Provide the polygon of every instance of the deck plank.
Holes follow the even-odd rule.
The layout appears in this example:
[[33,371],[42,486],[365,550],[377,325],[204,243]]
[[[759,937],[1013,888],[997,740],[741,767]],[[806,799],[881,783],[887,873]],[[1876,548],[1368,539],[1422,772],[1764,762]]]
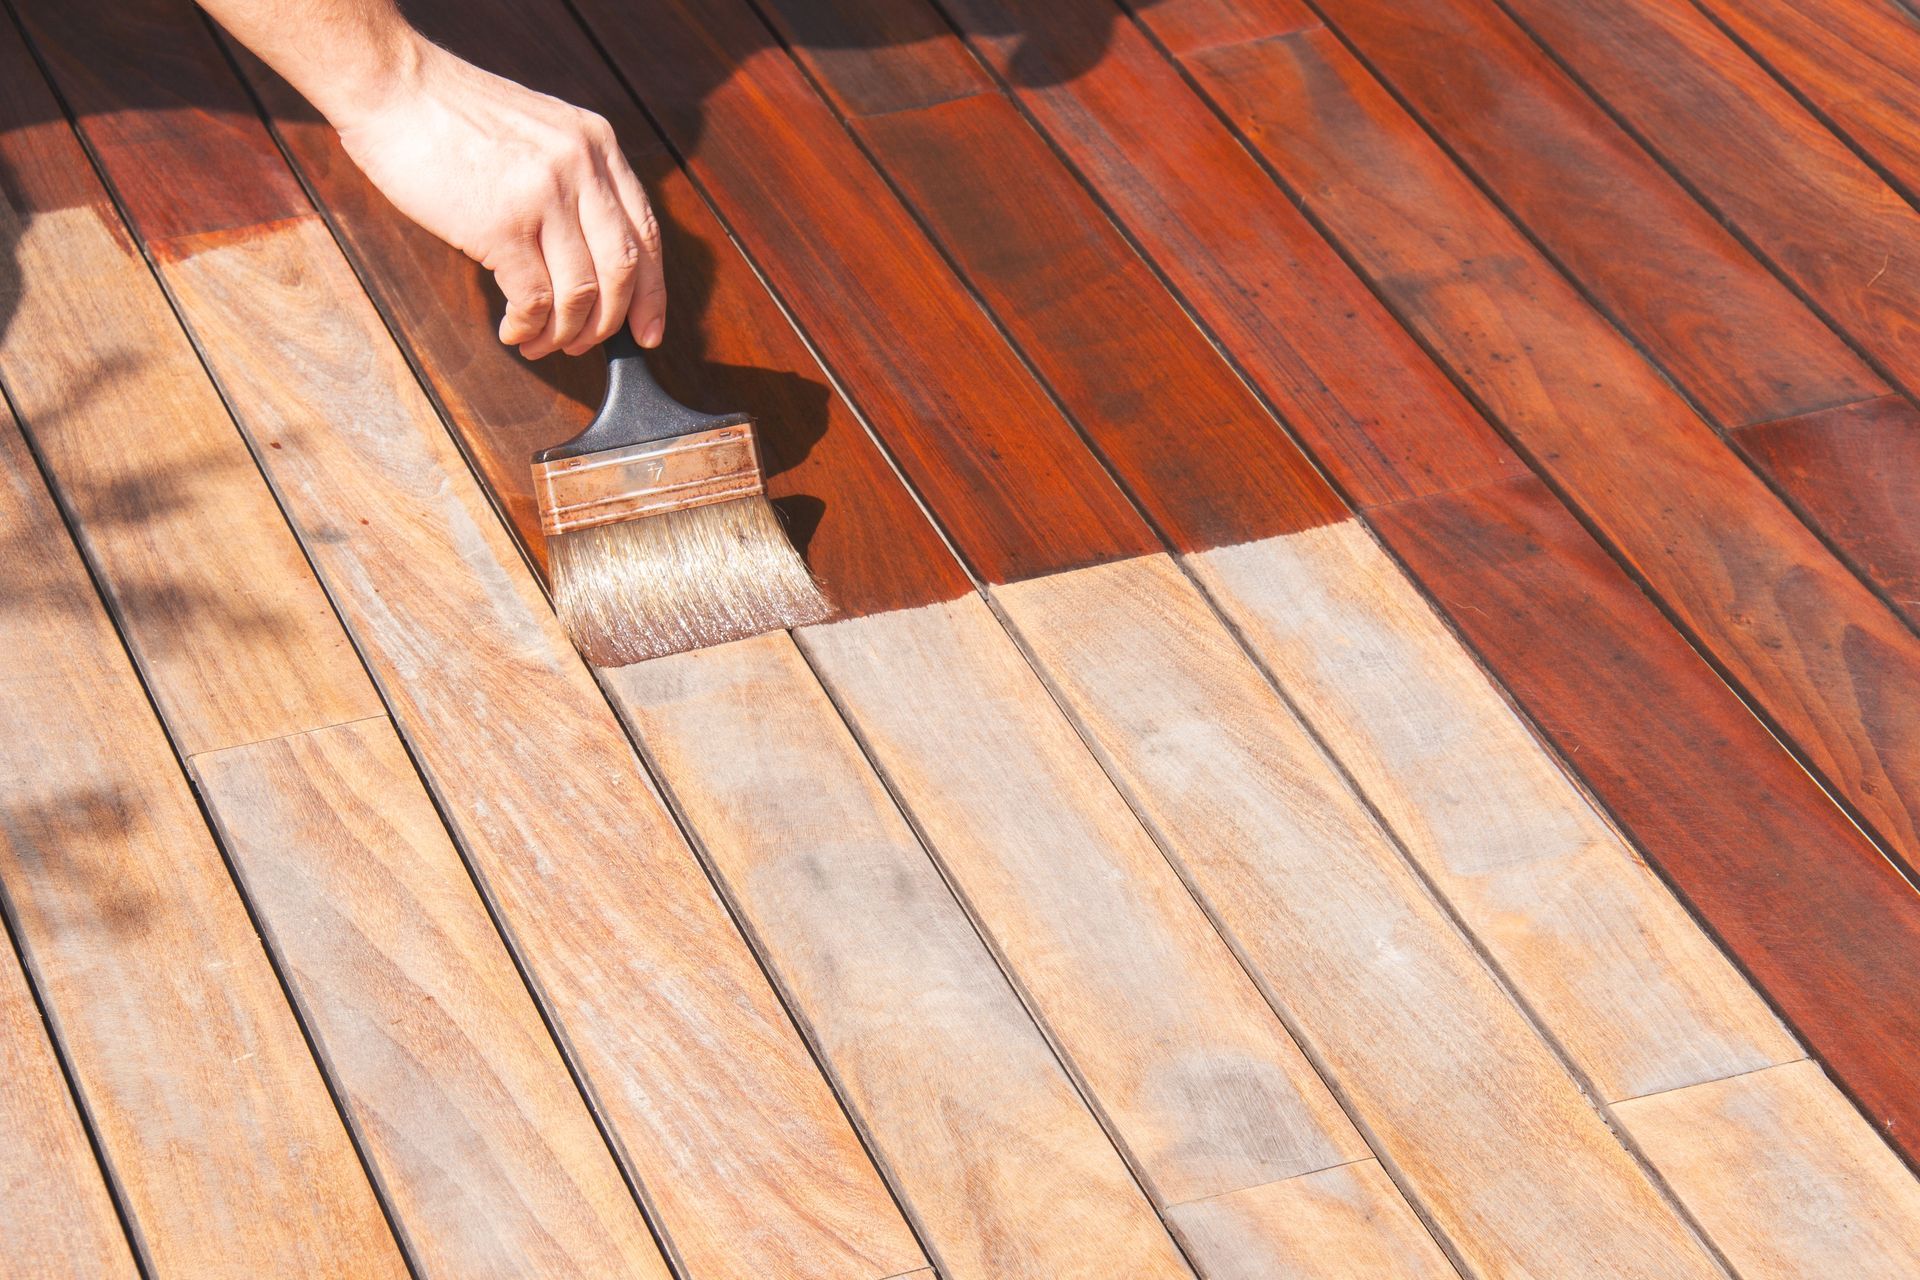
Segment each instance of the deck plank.
[[1811,1062],[1802,1062],[1633,1101],[1618,1109],[1627,1130],[1682,1199],[1723,1246],[1739,1274],[1751,1280],[1790,1280],[1812,1276],[1845,1276],[1868,1280],[1897,1280],[1920,1273],[1920,1184]]
[[1000,588],[995,593],[1122,786],[1292,1024],[1297,1038],[1334,1082],[1379,1156],[1469,1267],[1492,1273],[1668,1277],[1719,1275],[1715,1265],[1330,765],[1170,560],[1145,558]]
[[1027,1277],[1185,1276],[1189,1274],[1163,1225],[842,722],[789,638],[769,636],[611,672],[610,683],[807,1026],[944,1275],[963,1280]]
[[520,1276],[668,1278],[669,1272],[621,1175],[390,723],[380,718],[196,756],[189,765],[329,1069],[423,1275],[472,1278]]
[[1920,639],[1836,559],[1673,390],[1483,198],[1326,31],[1201,54],[1192,64],[1207,89],[1353,254],[1413,327],[1474,391],[1557,485],[1846,802],[1912,867],[1920,861]]
[[9,591],[0,615],[0,650],[9,655],[0,681],[0,777],[6,780],[0,836],[0,873],[13,928],[152,1272],[161,1276],[254,1277],[269,1257],[281,1276],[404,1278],[408,1272],[340,1118],[160,725],[17,430],[8,418],[0,435],[0,526],[8,530]]
[[1453,1280],[1458,1274],[1422,1223],[1410,1211],[1379,1163],[1366,1160],[1177,1207],[1169,1214],[1179,1238],[1210,1280],[1341,1280],[1363,1276],[1389,1276],[1411,1280]]
[[[101,1167],[94,1155],[44,1022],[8,943],[0,952],[0,1129],[7,1137],[0,1144],[0,1253],[22,1280],[129,1280],[139,1274]],[[11,432],[14,425],[0,414],[0,426]]]
[[1282,1179],[1361,1157],[1367,1150],[1266,1003],[982,600],[972,599],[803,631],[802,647],[940,864],[1162,1206]]

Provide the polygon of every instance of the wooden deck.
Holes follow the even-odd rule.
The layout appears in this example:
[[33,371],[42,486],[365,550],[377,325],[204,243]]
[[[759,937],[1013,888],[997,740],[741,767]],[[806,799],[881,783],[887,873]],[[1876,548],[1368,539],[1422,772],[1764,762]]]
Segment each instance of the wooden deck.
[[409,0],[412,17],[462,54],[610,117],[663,215],[672,301],[661,377],[686,401],[760,418],[787,523],[842,611],[834,622],[611,672],[582,665],[547,607],[526,461],[591,414],[598,360],[526,362],[495,344],[485,276],[387,208],[299,99],[176,0],[9,0],[0,38],[0,907],[0,1274],[30,1278],[648,1277],[658,1280],[1886,1277],[1920,1274],[1920,283],[1920,18],[1896,0],[645,0]]

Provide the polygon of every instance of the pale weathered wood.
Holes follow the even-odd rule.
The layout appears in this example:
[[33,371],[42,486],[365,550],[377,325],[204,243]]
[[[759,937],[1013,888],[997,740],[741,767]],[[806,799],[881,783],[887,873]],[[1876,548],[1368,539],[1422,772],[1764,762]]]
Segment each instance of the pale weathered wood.
[[289,981],[423,1276],[460,1280],[521,1276],[666,1278],[668,1273],[637,1206],[391,725],[383,717],[199,756],[190,762],[220,834]]
[[0,412],[0,518],[8,583],[0,602],[0,881],[26,959],[155,1276],[210,1280],[259,1276],[405,1277],[406,1268],[315,1064],[166,739],[12,420]]
[[974,595],[958,601],[805,630],[800,641],[934,853],[1087,1086],[1159,1202],[1166,1205],[1277,1180],[1361,1157],[1366,1149],[1260,994],[982,600]]
[[[381,705],[236,430],[143,263],[108,208],[88,205],[31,214],[10,205],[0,185],[0,246],[11,246],[16,272],[0,312],[13,308],[0,336],[0,377],[50,470],[175,741],[189,754],[377,714]],[[156,342],[151,334],[174,332],[174,342]],[[73,163],[84,163],[71,136]]]
[[1721,1248],[1743,1280],[1804,1280],[1809,1277],[1845,1277],[1849,1280],[1909,1280],[1920,1273],[1920,1183],[1812,1061],[1801,1061],[1722,1081],[1710,1082],[1621,1104],[1616,1113],[1629,1134]]
[[156,245],[166,275],[302,538],[578,1062],[663,1234],[693,1280],[748,1274],[868,1278],[910,1271],[924,1260],[816,1066],[661,803],[609,709],[322,224],[310,217],[238,234]]
[[1458,1274],[1377,1161],[1365,1160],[1271,1184],[1177,1206],[1168,1215],[1176,1234],[1198,1267],[1212,1280],[1452,1280]]
[[94,1156],[40,1016],[4,932],[0,928],[0,1254],[9,1275],[22,1280],[129,1280],[138,1273],[101,1170]]
[[1285,706],[1170,559],[1151,556],[994,589],[996,596],[1121,783],[1293,1024],[1396,1179],[1472,1268],[1491,1274],[1653,1279],[1720,1274],[1703,1247],[1625,1149]]
[[606,677],[801,1015],[946,1275],[952,1280],[1188,1275],[1162,1224],[1091,1113],[786,634],[776,634],[610,672]]
[[1604,1099],[1611,1101],[1718,1078],[1804,1056],[1762,1001],[1549,756],[1402,572],[1359,524],[1350,521],[1188,557],[1197,576],[1383,819]]

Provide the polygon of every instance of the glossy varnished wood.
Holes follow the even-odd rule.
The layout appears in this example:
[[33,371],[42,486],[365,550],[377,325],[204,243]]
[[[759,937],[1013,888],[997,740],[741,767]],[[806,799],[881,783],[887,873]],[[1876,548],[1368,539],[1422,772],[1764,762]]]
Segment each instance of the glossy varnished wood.
[[1908,862],[1920,861],[1920,640],[1856,579],[1681,398],[1483,198],[1325,30],[1210,52],[1191,60],[1204,86],[1289,180],[1406,318],[1633,568],[1852,807]]
[[669,1275],[637,1206],[392,727],[383,717],[198,756],[190,763],[227,850],[272,943],[422,1274],[433,1277],[624,1277],[664,1280]]
[[1830,801],[1538,480],[1528,479],[1376,511],[1372,520],[1389,546],[1631,836],[1892,1142],[1913,1158],[1920,1154],[1920,1063],[1900,1048],[1920,1038],[1920,994],[1910,978],[1920,952],[1920,896]]
[[[789,638],[768,636],[709,651],[641,664],[612,674],[609,682],[806,1024],[943,1274],[962,1279],[1188,1275],[1149,1203],[867,761]],[[824,628],[861,636],[911,612]],[[902,706],[918,705],[911,688],[895,693]]]
[[984,603],[970,600],[802,632],[802,646],[933,853],[1110,1125],[1157,1203],[1169,1205],[1319,1170],[1366,1154],[1364,1146],[1262,997]]
[[[99,569],[112,610],[180,749],[188,754],[376,714],[381,707],[240,438],[104,193],[26,49],[10,27],[0,32],[0,256],[7,264],[0,288],[0,381],[59,485],[60,498]],[[230,657],[245,654],[249,678],[236,681]]]
[[0,836],[0,877],[12,926],[153,1275],[213,1280],[259,1276],[266,1257],[278,1276],[403,1278],[408,1272],[338,1114],[180,768],[18,431],[9,420],[0,434],[0,528],[7,529],[9,586],[1,616],[0,776],[6,780]]
[[1200,597],[1168,560],[1155,556],[1017,585],[995,593],[1114,775],[1331,1080],[1397,1181],[1469,1266],[1487,1273],[1659,1277],[1719,1275],[1717,1268],[1382,832]]
[[1858,1277],[1862,1280],[1897,1280],[1920,1273],[1920,1185],[1812,1062],[1801,1062],[1638,1100],[1618,1110],[1625,1128],[1688,1207],[1723,1246],[1738,1275],[1753,1280],[1796,1280],[1812,1276]]
[[1734,434],[1739,448],[1756,461],[1816,526],[1843,546],[1890,602],[1913,624],[1920,627],[1920,412],[1903,396],[1888,396],[1801,416],[1756,424]]

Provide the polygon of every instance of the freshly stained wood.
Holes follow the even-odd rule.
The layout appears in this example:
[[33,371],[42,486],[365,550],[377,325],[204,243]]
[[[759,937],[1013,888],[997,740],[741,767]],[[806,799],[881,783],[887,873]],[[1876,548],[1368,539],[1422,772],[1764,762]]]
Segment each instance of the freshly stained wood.
[[408,1273],[338,1114],[171,750],[16,428],[0,416],[0,528],[7,530],[8,589],[0,615],[0,769],[0,876],[16,936],[154,1275],[205,1280],[259,1276],[266,1258],[279,1276],[402,1278]]
[[665,1277],[669,1275],[627,1186],[391,726],[384,717],[196,757],[191,765],[228,850],[292,986],[422,1275],[463,1280],[494,1276]]
[[[887,1276],[914,1268],[918,1252],[806,1050],[672,823],[611,714],[322,225],[302,219],[244,237],[169,242],[163,255],[169,281],[410,742],[557,1021],[670,1246],[694,1277],[778,1269],[807,1276]],[[265,334],[277,342],[272,359],[253,359]]]
[[1904,1048],[1920,1041],[1920,985],[1911,980],[1920,945],[1920,895],[1839,810],[1544,486],[1533,478],[1375,511],[1372,519],[1385,541],[1624,828],[1880,1127],[1912,1158],[1920,1156],[1920,1059]]
[[1146,558],[997,589],[997,596],[1120,782],[1323,1071],[1341,1084],[1343,1098],[1384,1163],[1467,1264],[1492,1274],[1628,1277],[1715,1276],[1718,1269],[1368,815],[1194,590],[1165,558]]
[[1920,257],[1911,250],[1920,237],[1920,214],[1694,5],[1645,0],[1599,5],[1567,0],[1510,0],[1509,9],[1723,217],[1736,227],[1820,308],[1912,391],[1920,380]]
[[[9,944],[0,949],[0,1134],[0,1256],[21,1280],[129,1280],[138,1274],[101,1168],[96,1161],[38,1010]],[[10,433],[12,422],[0,420]]]
[[1583,513],[1852,808],[1911,865],[1920,866],[1920,640],[1855,578],[1675,392],[1480,195],[1326,31],[1202,54],[1192,62],[1202,82],[1309,203],[1440,357],[1446,360]]
[[[0,379],[60,488],[60,498],[99,569],[114,614],[177,743],[188,754],[376,714],[381,706],[241,439],[103,192],[29,54],[9,26],[0,33],[0,240],[10,263],[0,317]],[[245,655],[248,678],[234,680],[233,655]],[[158,331],[176,335],[170,343],[151,340]]]
[[1920,1273],[1920,1184],[1812,1062],[1801,1062],[1634,1101],[1618,1109],[1629,1134],[1726,1253],[1737,1272],[1749,1280],[1795,1280],[1811,1276],[1857,1277],[1861,1280],[1900,1280]]
[[1739,447],[1758,462],[1797,506],[1809,514],[1816,526],[1835,539],[1883,590],[1885,598],[1915,626],[1920,626],[1920,412],[1904,397],[1888,396],[1803,416],[1754,425],[1735,434]]
[[891,451],[979,576],[1005,581],[1152,551],[1153,536],[918,228],[832,113],[745,0],[588,2],[580,8],[596,34],[812,341],[852,402]]
[[1408,1209],[1388,1175],[1376,1161],[1365,1160],[1267,1185],[1178,1206],[1168,1214],[1179,1239],[1209,1280],[1356,1280],[1360,1277],[1394,1277],[1409,1280],[1453,1280],[1458,1274],[1422,1223]]
[[1284,538],[1203,553],[1190,559],[1199,577],[1402,844],[1607,1101],[1740,1073],[1803,1056],[1770,1012],[1662,885],[1570,783],[1400,571],[1357,524],[1348,522]]
[[1365,1147],[1243,970],[983,602],[971,596],[955,603],[806,630],[801,644],[935,856],[1161,1205],[1172,1204],[1293,1176],[1361,1157]]
[[[1811,412],[1884,394],[1888,388],[1840,338],[1574,83],[1505,13],[1487,0],[1328,0],[1323,8],[1337,29],[1499,200],[1594,297],[1602,309],[1657,358],[1710,418],[1726,429]],[[1142,8],[1142,19],[1158,32],[1163,21],[1158,8]]]
[[945,1276],[963,1279],[1187,1275],[1164,1228],[969,921],[788,638],[782,634],[611,672],[609,681],[818,1047]]
[[[970,586],[930,524],[771,297],[579,26],[538,4],[469,4],[422,0],[407,11],[432,38],[524,83],[602,112],[613,124],[661,219],[672,313],[666,343],[649,360],[666,389],[686,403],[717,410],[739,408],[754,413],[769,462],[769,492],[836,607],[848,616],[925,604],[962,595]],[[598,356],[527,363],[511,350],[472,339],[494,326],[497,301],[478,269],[396,212],[342,153],[335,133],[270,72],[252,63],[253,82],[272,108],[277,129],[321,199],[378,303],[394,321],[461,439],[531,556],[544,555],[526,464],[534,451],[572,435],[586,424],[599,400],[601,371]]]
[[1151,31],[1172,52],[1183,55],[1206,48],[1274,37],[1321,25],[1320,17],[1302,0],[1151,0]]

